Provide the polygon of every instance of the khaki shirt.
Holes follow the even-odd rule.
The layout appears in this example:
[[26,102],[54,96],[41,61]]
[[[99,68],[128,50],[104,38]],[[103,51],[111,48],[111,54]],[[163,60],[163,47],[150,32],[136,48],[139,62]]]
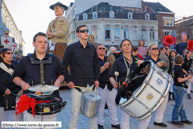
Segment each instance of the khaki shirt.
[[55,37],[51,39],[52,43],[67,43],[68,35],[69,28],[69,24],[67,20],[68,19],[65,19],[64,17],[61,17],[57,18],[51,21],[48,27],[47,33],[48,31],[52,33],[54,32],[55,33]]

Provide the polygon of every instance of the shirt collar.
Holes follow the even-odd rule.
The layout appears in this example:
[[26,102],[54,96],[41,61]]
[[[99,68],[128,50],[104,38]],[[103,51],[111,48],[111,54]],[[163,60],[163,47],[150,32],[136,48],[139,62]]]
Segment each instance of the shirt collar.
[[[79,49],[81,46],[83,49],[83,45],[79,42],[81,41],[78,41],[78,45]],[[86,47],[90,47],[91,49],[91,45],[88,41]]]
[[[47,52],[46,55],[42,60],[45,60],[49,58],[49,54]],[[33,53],[32,57],[37,60],[39,60],[36,55],[36,53]]]

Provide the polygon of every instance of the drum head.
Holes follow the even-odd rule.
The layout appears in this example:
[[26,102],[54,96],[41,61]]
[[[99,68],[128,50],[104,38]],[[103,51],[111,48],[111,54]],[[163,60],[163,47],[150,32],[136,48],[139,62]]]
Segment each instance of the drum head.
[[33,85],[35,86],[31,86],[28,90],[35,92],[47,92],[54,91],[59,89],[60,88],[53,85]]

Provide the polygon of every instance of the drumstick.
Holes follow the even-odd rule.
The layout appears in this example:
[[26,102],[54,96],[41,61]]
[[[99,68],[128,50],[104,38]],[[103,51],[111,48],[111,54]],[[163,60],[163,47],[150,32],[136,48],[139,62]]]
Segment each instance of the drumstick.
[[119,77],[119,72],[116,71],[114,72],[116,84],[118,83],[117,80],[118,75]]

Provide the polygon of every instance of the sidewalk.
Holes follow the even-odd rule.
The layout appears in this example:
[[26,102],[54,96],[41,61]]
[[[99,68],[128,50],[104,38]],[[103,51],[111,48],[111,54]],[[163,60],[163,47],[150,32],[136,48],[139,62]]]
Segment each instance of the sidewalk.
[[[66,105],[65,109],[62,110],[59,114],[57,119],[58,121],[62,121],[62,129],[68,129],[68,125],[70,120],[71,108],[71,101],[70,96],[71,98],[71,94],[70,90],[60,90],[60,94],[63,99],[63,100],[67,101],[67,105]],[[168,101],[166,112],[165,110],[164,121],[168,125],[167,129],[178,129],[180,128],[178,127],[176,127],[170,123],[171,119],[174,102],[175,101],[170,101],[169,103]],[[186,111],[188,119],[192,121],[193,121],[193,100],[189,100],[186,98],[186,94],[185,93],[184,103],[184,107]],[[81,114],[80,115],[78,122],[78,128],[76,129],[89,129],[89,119]],[[105,116],[104,114],[105,123],[104,128],[107,129],[111,129],[111,124],[109,118],[108,110],[105,110]],[[138,122],[136,119],[132,118],[130,120],[130,129],[137,129],[137,126]],[[164,128],[157,126],[153,125],[154,114],[149,125],[148,129],[164,129]],[[193,124],[191,125],[184,124],[184,126],[182,127],[180,127],[182,129],[193,129]],[[120,121],[120,110],[118,107],[118,118]],[[193,98],[193,94],[191,94],[192,96]]]

